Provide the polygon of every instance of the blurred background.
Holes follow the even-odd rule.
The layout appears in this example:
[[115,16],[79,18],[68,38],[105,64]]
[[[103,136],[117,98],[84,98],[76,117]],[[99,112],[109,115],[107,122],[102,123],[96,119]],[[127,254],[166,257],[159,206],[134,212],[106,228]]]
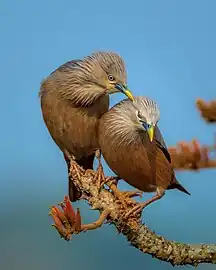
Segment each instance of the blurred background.
[[[146,95],[157,100],[161,110],[160,127],[169,146],[174,145],[179,141],[197,138],[202,144],[212,144],[215,128],[204,123],[195,107],[195,99],[199,97],[208,100],[215,98],[216,90],[216,78],[215,74],[216,52],[215,14],[216,4],[215,0],[180,0],[149,1],[141,0],[128,1],[70,0],[59,1],[53,0],[21,1],[1,0],[0,5],[1,44],[0,59],[1,78],[0,97],[1,116],[0,151],[1,155],[0,170],[1,177],[0,188],[0,269],[7,270],[87,269],[91,270],[108,269],[153,269],[170,270],[172,266],[154,259],[130,246],[122,235],[118,235],[114,227],[105,225],[101,229],[76,236],[69,243],[61,239],[51,225],[52,221],[48,214],[48,207],[61,201],[67,192],[67,171],[62,155],[48,134],[42,119],[38,94],[41,80],[60,65],[69,60],[85,56],[96,50],[109,50],[117,52],[124,58],[127,65],[129,86],[137,95]],[[177,173],[178,178],[193,196],[187,196],[177,191],[168,191],[163,199],[149,206],[144,212],[143,217],[149,228],[169,239],[191,243],[216,243],[215,193],[215,170],[204,170],[199,173]],[[79,202],[74,205],[80,207],[85,222],[95,221],[99,213],[89,210],[85,203]],[[111,96],[112,105],[124,97],[120,94]],[[198,269],[216,269],[214,265],[200,265]],[[121,182],[121,188],[126,189],[127,185]],[[112,173],[107,167],[106,173]]]

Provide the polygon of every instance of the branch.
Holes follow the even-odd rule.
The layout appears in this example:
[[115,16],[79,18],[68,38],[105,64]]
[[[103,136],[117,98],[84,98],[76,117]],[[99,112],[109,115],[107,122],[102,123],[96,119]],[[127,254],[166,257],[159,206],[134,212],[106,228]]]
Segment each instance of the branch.
[[211,159],[210,157],[210,153],[216,151],[216,143],[212,146],[201,146],[197,140],[192,140],[192,142],[191,143],[187,143],[183,142],[178,143],[176,147],[169,147],[168,150],[171,156],[172,164],[173,168],[176,170],[191,170],[198,171],[199,169],[208,168],[216,168],[216,159]]
[[[79,188],[82,193],[82,198],[87,200],[92,209],[97,209],[100,213],[100,219],[94,223],[83,225],[81,221],[81,216],[79,210],[75,212],[70,203],[67,196],[62,204],[58,207],[53,206],[50,213],[54,220],[55,224],[54,224],[61,236],[67,241],[71,239],[72,234],[76,234],[90,229],[94,229],[102,225],[106,218],[108,224],[112,224],[117,228],[118,232],[126,236],[131,245],[138,249],[143,253],[147,253],[160,260],[168,262],[174,265],[185,265],[187,264],[196,266],[200,263],[209,263],[216,264],[216,245],[195,245],[185,244],[167,240],[151,231],[147,226],[141,223],[140,216],[130,216],[126,219],[124,219],[124,215],[137,203],[132,199],[127,197],[127,203],[117,199],[110,190],[107,190],[103,188],[98,188],[96,184],[93,184],[95,176],[97,172],[90,170],[84,171],[79,165],[74,166],[75,161],[71,161],[71,171],[70,173],[76,186]],[[115,184],[109,183],[106,184],[111,187]]]
[[201,115],[205,120],[206,121],[210,123],[216,122],[216,100],[211,101],[209,102],[205,102],[205,101],[201,99],[197,99],[196,104],[197,109],[199,110]]

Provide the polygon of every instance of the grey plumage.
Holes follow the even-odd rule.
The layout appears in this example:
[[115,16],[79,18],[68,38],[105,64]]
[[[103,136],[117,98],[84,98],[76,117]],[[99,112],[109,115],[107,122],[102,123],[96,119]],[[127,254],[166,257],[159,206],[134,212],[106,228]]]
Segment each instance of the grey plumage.
[[[106,121],[109,126],[109,129],[107,129],[107,134],[104,135],[106,139],[106,135],[112,138],[118,144],[123,144],[128,145],[138,138],[139,138],[140,134],[138,131],[143,130],[143,127],[139,120],[138,113],[141,114],[142,118],[141,120],[147,121],[148,120],[156,125],[160,118],[160,112],[157,104],[152,100],[137,96],[132,104],[130,101],[126,99],[122,101],[117,104],[111,109],[113,113],[109,113],[109,116],[106,116]],[[159,140],[161,140],[162,144],[166,146],[162,136],[159,129],[156,128],[155,136],[157,136]]]
[[[55,82],[55,86],[48,90],[51,91],[57,91],[61,98],[67,99],[77,105],[82,106],[89,106],[93,103],[101,96],[105,94],[108,94],[111,89],[110,85],[107,82],[107,76],[110,72],[115,78],[115,81],[123,85],[126,85],[127,79],[127,73],[125,67],[124,61],[118,54],[110,52],[97,52],[85,57],[81,60],[73,60],[66,63],[61,66],[51,73],[49,77],[45,79],[40,90],[40,97],[47,90],[43,88],[43,84],[47,83],[47,79],[51,80]],[[113,88],[111,93],[119,92]]]

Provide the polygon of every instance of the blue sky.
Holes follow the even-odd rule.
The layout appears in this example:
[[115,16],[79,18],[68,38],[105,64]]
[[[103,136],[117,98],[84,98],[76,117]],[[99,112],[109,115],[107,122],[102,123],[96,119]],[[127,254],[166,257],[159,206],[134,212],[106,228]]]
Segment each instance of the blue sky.
[[[54,0],[18,1],[0,1],[1,47],[1,125],[0,142],[1,156],[0,169],[1,173],[0,224],[0,244],[1,256],[0,265],[3,270],[24,269],[59,269],[71,267],[78,269],[117,269],[121,267],[126,269],[145,267],[145,269],[172,269],[170,265],[158,261],[130,247],[123,237],[118,235],[114,228],[106,226],[97,231],[78,236],[70,243],[61,240],[50,226],[51,222],[47,215],[49,206],[60,201],[67,192],[66,168],[61,154],[50,137],[42,120],[38,95],[41,80],[60,65],[69,60],[85,56],[96,50],[109,50],[118,52],[124,58],[127,65],[129,87],[138,95],[146,95],[155,99],[159,104],[161,111],[160,126],[168,145],[175,145],[178,141],[198,138],[203,144],[212,144],[215,128],[204,123],[195,108],[195,99],[199,97],[209,100],[215,98],[216,88],[215,70],[216,56],[215,9],[216,1],[184,0],[160,0],[108,1],[58,1]],[[177,173],[178,178],[191,193],[191,198],[177,191],[169,191],[163,199],[147,208],[143,217],[151,229],[170,239],[196,243],[203,242],[216,243],[215,229],[216,219],[211,207],[215,204],[215,170],[210,170],[197,173]],[[85,204],[78,202],[86,222],[97,218],[97,213],[90,211]],[[111,96],[111,105],[124,98],[119,94]],[[215,266],[203,265],[198,269],[214,269]],[[106,263],[110,260],[115,260],[114,264]],[[126,188],[126,184],[121,184],[122,188]]]

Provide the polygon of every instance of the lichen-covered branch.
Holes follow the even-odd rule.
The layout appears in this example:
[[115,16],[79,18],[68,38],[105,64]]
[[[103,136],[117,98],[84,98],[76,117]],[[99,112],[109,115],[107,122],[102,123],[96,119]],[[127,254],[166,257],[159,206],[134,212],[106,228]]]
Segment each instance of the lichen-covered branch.
[[[76,168],[73,166],[70,173],[71,173],[73,180],[82,193],[82,198],[87,200],[92,209],[99,210],[100,214],[99,220],[91,224],[82,224],[79,210],[74,211],[67,196],[62,204],[58,207],[53,206],[50,213],[54,220],[56,229],[65,240],[70,240],[72,235],[101,226],[105,220],[116,227],[118,231],[126,236],[130,244],[144,253],[147,253],[158,259],[171,263],[173,265],[185,265],[187,264],[195,266],[201,263],[211,263],[216,264],[216,245],[193,245],[180,243],[168,240],[154,233],[145,225],[141,223],[140,216],[130,216],[126,219],[124,219],[124,215],[133,207],[136,202],[128,197],[125,203],[115,197],[111,191],[104,188],[98,188],[97,185],[93,185],[94,177],[96,172],[89,170],[85,171],[77,165]],[[109,186],[114,184],[108,183]]]
[[170,155],[171,155],[172,165],[175,170],[194,170],[196,171],[200,169],[207,168],[216,168],[216,158],[214,159],[210,158],[210,153],[215,151],[216,154],[216,144],[210,147],[208,146],[201,146],[197,140],[193,140],[193,141],[189,143],[183,142],[178,143],[177,146],[168,148]]
[[[143,252],[151,255],[156,258],[170,263],[173,265],[191,265],[196,266],[201,263],[209,263],[216,264],[216,245],[212,244],[211,245],[203,244],[197,245],[180,243],[168,240],[154,233],[145,225],[141,223],[140,215],[132,216],[132,215],[125,219],[125,214],[129,212],[136,203],[131,197],[139,195],[139,192],[125,192],[127,198],[117,196],[121,193],[113,182],[108,182],[109,189],[101,188],[101,182],[102,178],[107,178],[102,181],[113,178],[103,176],[103,170],[100,164],[97,172],[90,170],[85,171],[80,167],[71,158],[71,165],[70,174],[75,184],[82,194],[82,199],[87,200],[92,209],[99,210],[100,216],[98,220],[90,224],[82,224],[81,215],[79,209],[74,210],[67,195],[63,202],[58,205],[60,207],[52,206],[50,213],[54,221],[54,226],[62,237],[69,242],[73,234],[77,234],[84,231],[93,230],[103,225],[105,220],[116,227],[118,231],[126,236],[131,245]],[[216,151],[216,144],[212,146],[201,146],[197,140],[194,140],[190,143],[180,142],[177,146],[168,148],[172,161],[172,165],[175,170],[198,170],[204,168],[216,168],[216,159],[210,158],[210,153]],[[208,122],[216,122],[216,100],[208,103],[200,99],[195,103],[200,112],[202,117]],[[96,183],[97,177],[99,181]]]
[[201,115],[205,120],[206,121],[210,123],[216,122],[216,100],[215,100],[208,102],[205,101],[201,99],[197,99],[196,104],[196,106],[200,112]]

